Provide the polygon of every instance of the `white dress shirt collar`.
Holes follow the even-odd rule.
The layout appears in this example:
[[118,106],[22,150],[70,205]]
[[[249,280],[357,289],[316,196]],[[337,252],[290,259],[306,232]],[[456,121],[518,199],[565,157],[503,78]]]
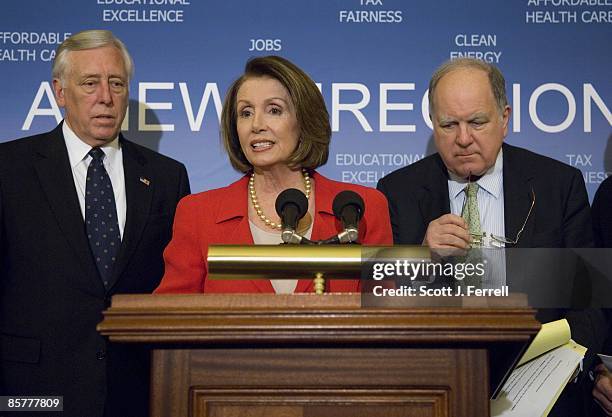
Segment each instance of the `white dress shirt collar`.
[[[480,188],[496,199],[498,199],[502,196],[503,190],[503,151],[501,147],[493,166],[489,168],[485,174],[476,181]],[[458,176],[448,170],[450,181],[448,182],[449,186],[449,194],[452,198],[456,198],[460,193],[464,191],[465,187],[468,183],[467,179]]]

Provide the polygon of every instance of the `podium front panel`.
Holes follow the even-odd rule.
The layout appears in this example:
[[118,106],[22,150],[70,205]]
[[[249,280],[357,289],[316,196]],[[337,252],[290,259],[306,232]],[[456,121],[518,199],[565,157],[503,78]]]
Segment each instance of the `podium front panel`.
[[152,416],[228,417],[233,416],[382,416],[463,416],[488,415],[489,393],[487,374],[487,351],[483,349],[449,349],[376,347],[362,348],[243,348],[181,349],[155,350],[154,355],[154,367]]

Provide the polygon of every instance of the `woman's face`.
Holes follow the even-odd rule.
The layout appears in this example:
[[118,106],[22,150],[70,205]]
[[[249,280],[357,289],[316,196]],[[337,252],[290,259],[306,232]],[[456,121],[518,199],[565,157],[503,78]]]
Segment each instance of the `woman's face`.
[[267,76],[247,78],[242,84],[237,93],[237,130],[241,147],[247,159],[255,168],[266,169],[281,165],[287,165],[287,161],[298,145],[300,132],[294,106],[287,90],[278,80]]

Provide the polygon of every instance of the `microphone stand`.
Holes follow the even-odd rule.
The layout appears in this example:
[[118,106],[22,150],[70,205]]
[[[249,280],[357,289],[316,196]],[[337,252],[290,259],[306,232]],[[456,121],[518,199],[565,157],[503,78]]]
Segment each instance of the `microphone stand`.
[[[284,230],[282,233],[283,244],[317,245],[340,244],[344,243],[355,244],[357,239],[353,240],[352,241],[351,236],[357,236],[357,231],[353,229],[347,230],[346,228],[343,232],[324,240],[313,241],[297,233],[293,230]],[[313,281],[315,294],[322,295],[325,290],[325,279],[322,273],[316,273],[315,277]]]

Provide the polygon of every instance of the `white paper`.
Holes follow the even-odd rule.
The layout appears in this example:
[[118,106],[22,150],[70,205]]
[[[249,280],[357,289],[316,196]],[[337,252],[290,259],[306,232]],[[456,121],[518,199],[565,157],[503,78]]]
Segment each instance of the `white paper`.
[[554,403],[581,360],[583,356],[569,345],[561,346],[546,353],[519,367],[514,370],[504,385],[497,399],[491,401],[491,417],[527,417],[546,416],[550,410],[550,405]]

